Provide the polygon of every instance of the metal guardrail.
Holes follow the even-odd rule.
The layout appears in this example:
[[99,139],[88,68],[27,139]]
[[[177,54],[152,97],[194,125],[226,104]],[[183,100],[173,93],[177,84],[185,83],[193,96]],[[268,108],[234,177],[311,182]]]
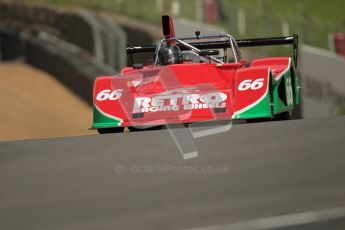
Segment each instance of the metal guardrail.
[[112,41],[109,42],[108,46],[115,45],[115,47],[114,52],[108,52],[108,55],[110,55],[114,56],[114,64],[117,68],[119,70],[126,66],[127,64],[126,51],[127,39],[127,35],[126,33],[113,19],[106,15],[101,15],[102,18],[104,22],[110,30],[110,33],[116,42],[116,44]]
[[93,36],[94,40],[94,55],[99,62],[103,62],[111,67],[115,70],[119,70],[127,65],[127,61],[126,56],[126,52],[127,36],[124,30],[113,20],[109,16],[101,14],[92,14],[87,11],[82,9],[78,9],[77,12],[81,17],[89,23],[92,29]]

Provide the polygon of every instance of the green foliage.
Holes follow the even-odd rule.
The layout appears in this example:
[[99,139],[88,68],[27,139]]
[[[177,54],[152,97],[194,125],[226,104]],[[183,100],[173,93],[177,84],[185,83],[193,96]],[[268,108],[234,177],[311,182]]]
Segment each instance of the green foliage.
[[[328,34],[331,33],[344,31],[345,17],[342,10],[345,9],[345,1],[341,0],[323,1],[325,0],[240,0],[229,0],[231,1],[222,0],[225,9],[238,8],[242,9],[246,12],[247,32],[246,37],[267,36],[282,36],[282,22],[284,21],[289,24],[290,34],[294,33],[299,34],[302,41],[309,44],[324,48],[328,48]],[[236,28],[237,21],[236,17],[232,17],[233,21],[230,25],[234,34],[238,34]]]
[[340,115],[344,116],[345,114],[345,105],[341,107],[338,112],[338,115]]
[[[289,26],[289,34],[295,33],[299,34],[302,41],[308,44],[324,48],[328,48],[328,33],[344,31],[345,19],[345,15],[343,12],[345,8],[345,0],[339,0],[326,1],[322,0],[221,0],[223,12],[226,16],[226,19],[218,21],[218,24],[237,37],[251,37],[278,36],[282,36],[282,21],[286,22]],[[171,8],[172,2],[177,0],[162,0],[163,4],[162,11],[158,13],[156,3],[160,0],[26,0],[28,1],[73,6],[81,6],[96,10],[115,12],[147,21],[158,24],[162,14],[171,14]],[[187,18],[198,21],[197,14],[198,9],[197,5],[201,5],[203,0],[178,0],[181,4],[181,16]],[[244,10],[246,21],[246,33],[241,35],[238,31],[238,9]]]

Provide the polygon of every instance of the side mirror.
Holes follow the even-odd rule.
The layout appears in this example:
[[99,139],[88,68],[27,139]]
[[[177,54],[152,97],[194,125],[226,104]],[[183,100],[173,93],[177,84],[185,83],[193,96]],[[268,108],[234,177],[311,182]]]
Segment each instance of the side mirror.
[[199,52],[199,56],[207,56],[218,55],[219,53],[219,51],[217,50],[203,50]]

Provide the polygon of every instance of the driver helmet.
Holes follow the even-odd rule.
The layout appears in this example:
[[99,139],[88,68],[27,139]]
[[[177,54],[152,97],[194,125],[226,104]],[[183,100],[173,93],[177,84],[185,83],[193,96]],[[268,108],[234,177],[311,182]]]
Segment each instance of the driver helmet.
[[158,53],[158,57],[160,65],[164,65],[163,66],[171,64],[177,64],[181,63],[183,58],[182,53],[180,49],[177,45],[173,44],[166,44],[161,47]]

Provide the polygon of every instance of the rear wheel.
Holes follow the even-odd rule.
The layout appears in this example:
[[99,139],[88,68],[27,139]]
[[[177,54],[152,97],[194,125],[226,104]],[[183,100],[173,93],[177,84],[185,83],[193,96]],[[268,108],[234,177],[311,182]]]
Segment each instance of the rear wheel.
[[274,120],[277,121],[291,120],[292,118],[292,112],[288,111],[286,112],[285,112],[275,115],[275,116]]
[[246,123],[254,123],[267,122],[272,121],[272,118],[254,118],[252,119],[246,119]]
[[115,127],[113,128],[103,128],[97,129],[98,133],[101,134],[117,133],[120,133],[124,131],[124,127]]
[[289,112],[285,112],[275,115],[274,118],[260,118],[248,119],[247,118],[246,123],[258,123],[262,122],[277,121],[291,120],[292,118],[292,113],[288,111]]

